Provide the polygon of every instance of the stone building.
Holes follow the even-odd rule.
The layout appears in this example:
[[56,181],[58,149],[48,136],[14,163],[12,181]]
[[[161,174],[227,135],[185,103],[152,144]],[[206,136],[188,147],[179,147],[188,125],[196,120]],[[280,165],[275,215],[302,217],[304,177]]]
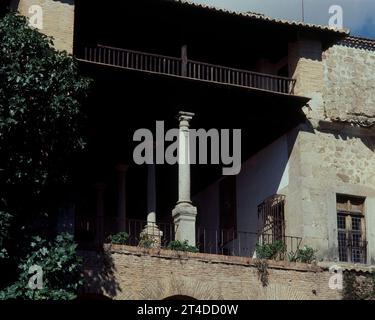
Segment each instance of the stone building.
[[[83,245],[101,245],[108,235],[121,231],[129,232],[129,245],[138,246],[143,234],[159,239],[156,247],[164,247],[175,238],[196,245],[201,253],[186,255],[182,268],[170,257],[173,253],[158,249],[144,250],[127,247],[110,250],[115,265],[112,273],[100,276],[101,264],[88,252],[87,273],[97,291],[119,298],[164,298],[175,295],[199,298],[338,298],[339,294],[325,287],[330,263],[349,268],[368,270],[375,260],[375,60],[375,40],[352,37],[349,31],[304,23],[279,20],[254,13],[239,13],[196,4],[188,1],[148,0],[127,1],[110,5],[94,1],[20,0],[9,2],[25,16],[33,15],[30,6],[39,5],[43,10],[43,32],[54,37],[56,48],[68,51],[77,58],[81,71],[95,79],[94,90],[88,105],[90,133],[88,151],[76,168],[75,185],[66,197],[66,206],[60,210],[59,230],[71,230]],[[187,138],[189,128],[242,129],[242,170],[236,175],[223,176],[221,165],[156,164],[136,165],[132,157],[136,143],[132,141],[134,132],[141,127],[155,131],[155,121],[164,121],[165,130],[180,126],[180,142]],[[275,266],[269,288],[248,289],[257,281],[249,267],[257,243],[272,243],[281,240],[292,253],[306,245],[317,250],[318,267],[286,263]],[[147,266],[160,270],[160,281],[147,285]],[[117,293],[116,285],[111,285],[111,277],[120,281],[119,288],[134,284],[133,290],[126,295]],[[126,264],[140,266],[140,271],[128,271]],[[217,267],[217,284],[209,270]],[[204,269],[202,274],[192,275],[189,270]],[[246,280],[241,272],[249,272]],[[178,280],[173,282],[170,273]]]

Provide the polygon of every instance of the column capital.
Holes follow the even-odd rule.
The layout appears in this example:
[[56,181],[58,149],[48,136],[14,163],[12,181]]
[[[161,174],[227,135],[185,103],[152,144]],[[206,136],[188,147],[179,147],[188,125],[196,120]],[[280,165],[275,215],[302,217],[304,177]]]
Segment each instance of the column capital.
[[180,123],[180,127],[186,126],[189,127],[189,122],[191,121],[195,114],[190,112],[180,111],[179,110],[178,116],[178,120]]

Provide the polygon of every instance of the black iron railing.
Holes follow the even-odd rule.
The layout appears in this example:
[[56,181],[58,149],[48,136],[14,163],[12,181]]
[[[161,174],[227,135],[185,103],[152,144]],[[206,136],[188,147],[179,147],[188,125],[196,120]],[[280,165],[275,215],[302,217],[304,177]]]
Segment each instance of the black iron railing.
[[119,67],[127,69],[180,77],[210,82],[264,90],[269,91],[287,94],[293,94],[296,81],[295,79],[243,70],[186,59],[131,50],[100,45],[93,47],[85,47],[83,50],[83,57],[79,56],[78,60],[94,63]]
[[139,245],[152,246],[167,247],[170,242],[174,239],[174,225],[170,223],[155,222],[133,219],[126,219],[126,221],[122,221],[118,218],[109,216],[101,217],[76,216],[75,225],[75,233],[77,241],[84,243],[91,242],[101,243],[110,241],[110,236],[124,231],[129,235],[127,242],[128,245],[135,246]]
[[129,219],[126,224],[126,231],[129,235],[128,245],[134,246],[155,247],[159,247],[164,248],[168,247],[169,243],[174,240],[175,236],[175,232],[174,225],[170,223],[156,222],[158,223],[152,222],[143,221],[141,220]]
[[[84,243],[90,242],[101,243],[110,241],[110,235],[114,235],[120,231],[125,231],[129,236],[126,244],[131,246],[156,247],[167,248],[170,242],[175,240],[175,225],[171,223],[153,222],[143,220],[129,219],[124,223],[113,217],[106,217],[98,219],[94,217],[76,216],[76,237],[78,242]],[[196,227],[196,246],[201,253],[235,256],[254,256],[257,244],[270,244],[276,241],[282,241],[285,246],[286,252],[294,252],[301,246],[302,238],[290,236],[285,236],[277,238],[270,234],[261,234],[234,230],[214,229]],[[287,259],[287,255],[281,255],[282,259]]]
[[[285,252],[294,252],[298,250],[303,238],[291,236],[283,236],[276,239],[272,234],[260,234],[253,232],[248,232],[232,230],[218,230],[199,227],[197,229],[197,239],[196,244],[200,252],[215,254],[237,256],[254,256],[255,254],[257,244],[261,245],[273,243],[280,240],[285,246]],[[287,256],[283,254],[283,258],[287,259]]]

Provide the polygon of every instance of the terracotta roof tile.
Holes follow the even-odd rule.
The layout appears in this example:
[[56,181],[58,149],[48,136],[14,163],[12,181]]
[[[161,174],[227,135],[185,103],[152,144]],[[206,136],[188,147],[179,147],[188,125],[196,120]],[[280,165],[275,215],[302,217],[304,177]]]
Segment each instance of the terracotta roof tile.
[[285,20],[273,18],[266,16],[267,15],[251,12],[243,12],[225,9],[213,6],[201,4],[196,3],[190,0],[173,0],[173,1],[199,8],[201,8],[223,13],[239,16],[252,19],[266,21],[273,23],[312,29],[331,32],[343,35],[349,35],[349,29],[339,29],[328,26],[313,24],[302,22]]
[[345,45],[356,48],[362,49],[375,50],[375,39],[370,39],[358,37],[349,36],[340,41],[340,44]]

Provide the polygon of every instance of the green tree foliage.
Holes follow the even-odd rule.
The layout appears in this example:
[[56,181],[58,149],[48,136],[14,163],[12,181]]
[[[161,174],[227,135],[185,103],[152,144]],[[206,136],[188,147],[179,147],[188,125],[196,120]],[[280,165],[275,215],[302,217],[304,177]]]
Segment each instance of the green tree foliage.
[[[49,219],[56,209],[53,195],[57,194],[56,190],[68,182],[70,175],[69,169],[74,158],[84,147],[83,131],[85,114],[82,109],[82,100],[87,96],[90,80],[79,75],[74,59],[65,52],[59,52],[52,47],[52,39],[29,27],[26,18],[14,13],[9,13],[0,19],[0,269],[18,264],[20,268],[18,280],[13,286],[7,286],[8,297],[44,299],[49,296],[53,298],[66,298],[73,297],[73,292],[79,284],[68,279],[68,271],[63,273],[62,268],[75,272],[78,270],[72,254],[75,249],[73,242],[65,236],[58,236],[53,243],[37,238],[32,241],[33,247],[28,246],[31,236],[36,234],[44,238],[43,233],[52,237],[50,228],[42,227],[39,222],[41,217]],[[31,294],[23,286],[27,275],[26,267],[35,261],[46,268],[46,287],[42,292]],[[0,281],[0,289],[6,285]]]
[[67,157],[74,152],[83,148],[84,144],[80,130],[82,119],[80,100],[85,96],[90,81],[79,76],[73,59],[65,52],[58,52],[53,48],[51,39],[28,26],[25,18],[15,14],[7,14],[0,22],[0,144],[1,148],[0,161],[0,168],[2,172],[2,183],[8,186],[19,185],[26,186],[35,194],[40,193],[45,186],[52,182],[65,182],[67,178],[66,163]]
[[[49,242],[38,236],[33,237],[28,249],[29,254],[19,263],[20,275],[19,280],[4,290],[0,292],[0,299],[23,299],[44,300],[48,299],[59,300],[68,300],[76,298],[77,291],[83,283],[81,272],[81,262],[76,253],[76,246],[71,235],[67,234],[57,235],[54,241]],[[40,267],[43,272],[42,285],[42,289],[32,289],[29,285],[29,281],[32,276],[29,272],[30,268],[35,265]]]
[[12,216],[8,213],[3,211],[0,211],[0,260],[8,257],[7,251],[5,247],[4,243],[8,237],[9,233],[9,229]]

